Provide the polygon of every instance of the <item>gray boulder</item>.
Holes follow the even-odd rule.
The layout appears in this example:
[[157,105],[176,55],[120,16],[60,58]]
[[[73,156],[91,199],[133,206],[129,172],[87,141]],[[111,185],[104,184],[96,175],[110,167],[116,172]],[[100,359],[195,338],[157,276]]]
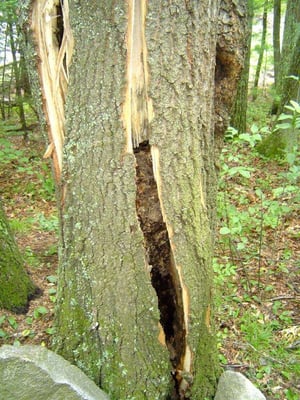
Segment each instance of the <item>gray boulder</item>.
[[248,380],[245,376],[240,373],[231,371],[225,371],[221,376],[218,384],[217,391],[216,395],[214,400],[266,400],[265,396]]
[[43,347],[26,345],[19,347],[5,345],[0,348],[0,399],[11,400],[109,400],[108,396],[102,391],[82,372],[76,367],[72,365],[60,356]]

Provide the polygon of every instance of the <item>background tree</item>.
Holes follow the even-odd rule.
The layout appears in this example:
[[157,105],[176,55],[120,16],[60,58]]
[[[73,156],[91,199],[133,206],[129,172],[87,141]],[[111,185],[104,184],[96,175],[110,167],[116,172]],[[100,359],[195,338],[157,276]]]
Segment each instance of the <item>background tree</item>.
[[3,120],[11,116],[13,110],[16,110],[21,126],[20,130],[24,132],[25,139],[27,136],[27,127],[24,107],[26,102],[30,102],[30,90],[28,77],[24,62],[24,57],[20,45],[20,31],[18,26],[17,5],[17,0],[11,0],[0,3],[0,39],[2,60],[1,61],[2,78],[1,115]]
[[280,58],[280,67],[278,71],[278,78],[276,86],[276,94],[272,106],[272,113],[277,115],[273,122],[273,127],[278,126],[278,129],[264,138],[257,148],[259,152],[265,155],[282,157],[287,153],[292,152],[294,147],[298,145],[299,141],[299,136],[298,127],[291,125],[290,129],[281,129],[279,118],[282,113],[294,113],[288,108],[290,100],[299,101],[299,87],[300,65],[300,0],[292,1],[288,0],[286,9],[282,47]]
[[0,201],[0,308],[4,308],[11,311],[18,312],[23,312],[26,310],[29,301],[33,296],[37,289],[24,268],[24,262],[11,231],[1,203]]
[[261,43],[260,44],[258,61],[257,62],[254,80],[252,92],[253,94],[253,100],[255,100],[257,96],[257,91],[263,60],[264,55],[266,46],[267,24],[268,14],[269,3],[268,0],[265,0],[263,8],[262,27]]
[[248,0],[247,4],[248,14],[248,23],[247,46],[247,52],[246,52],[243,70],[240,78],[238,84],[237,92],[233,109],[230,124],[236,129],[240,132],[246,132],[247,113],[248,99],[248,91],[249,77],[250,67],[252,32],[253,19],[254,13],[253,0]]
[[281,0],[274,0],[273,3],[273,45],[274,67],[274,78],[275,88],[277,88],[279,84],[279,74],[280,66],[281,50],[280,45],[281,47],[280,33],[281,29]]
[[285,105],[291,100],[297,100],[299,86],[297,80],[287,78],[292,75],[299,77],[300,73],[299,36],[300,38],[300,0],[288,0],[286,8],[282,46],[280,57],[280,67],[278,73],[278,82],[276,85],[276,97],[272,108],[274,113],[278,115],[283,112]]
[[[63,83],[56,73],[65,71],[69,80],[66,119],[66,135],[63,180],[62,258],[60,262],[58,307],[57,311],[55,348],[67,358],[76,363],[114,398],[211,398],[214,393],[218,370],[211,319],[211,267],[216,186],[214,133],[220,138],[228,119],[236,84],[243,62],[243,41],[245,14],[243,4],[222,1],[219,11],[216,3],[193,4],[176,1],[167,7],[159,1],[148,2],[135,0],[116,4],[91,1],[70,1],[70,23],[75,39],[75,54],[68,77],[68,46],[64,47],[70,36],[67,0],[60,6],[55,2],[34,2],[33,7],[33,27],[41,63],[39,69],[47,116],[54,107],[56,113],[54,123],[62,123],[61,104],[53,104],[52,84],[59,90]],[[54,125],[50,128],[54,154],[61,161],[61,148],[56,147]],[[43,36],[55,44],[50,53],[46,51]],[[47,61],[51,60],[53,69],[42,69]],[[220,20],[212,18],[220,11]],[[62,164],[57,162],[58,171]]]

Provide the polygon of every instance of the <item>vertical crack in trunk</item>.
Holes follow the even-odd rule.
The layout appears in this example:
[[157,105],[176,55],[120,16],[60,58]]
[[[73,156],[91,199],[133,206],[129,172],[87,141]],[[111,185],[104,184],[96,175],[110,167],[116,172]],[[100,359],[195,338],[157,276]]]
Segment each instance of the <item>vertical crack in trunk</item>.
[[160,317],[160,322],[164,335],[163,342],[169,350],[175,385],[171,398],[175,400],[187,399],[185,394],[190,382],[187,382],[186,376],[190,377],[191,363],[191,354],[187,344],[188,308],[188,294],[182,278],[181,267],[175,264],[169,234],[171,227],[167,226],[160,194],[161,190],[161,183],[159,171],[159,152],[157,146],[149,146],[149,126],[153,117],[152,102],[148,95],[149,79],[145,33],[146,15],[146,0],[128,0],[127,52],[126,74],[127,82],[122,118],[126,135],[126,153],[134,153],[136,160],[136,204],[137,214],[144,237],[144,243],[147,262],[149,266],[152,284],[157,294]]
[[178,270],[175,265],[171,248],[167,227],[164,221],[159,197],[158,190],[153,171],[153,164],[150,145],[148,141],[144,141],[134,151],[136,159],[136,181],[137,185],[136,196],[136,203],[137,213],[141,228],[144,235],[144,239],[147,262],[149,266],[152,284],[157,294],[160,313],[160,323],[163,329],[165,337],[165,342],[170,354],[170,359],[173,369],[173,374],[175,381],[175,390],[172,399],[184,399],[184,388],[182,372],[186,366],[184,365],[187,348],[186,341],[186,325],[183,298],[183,290]]

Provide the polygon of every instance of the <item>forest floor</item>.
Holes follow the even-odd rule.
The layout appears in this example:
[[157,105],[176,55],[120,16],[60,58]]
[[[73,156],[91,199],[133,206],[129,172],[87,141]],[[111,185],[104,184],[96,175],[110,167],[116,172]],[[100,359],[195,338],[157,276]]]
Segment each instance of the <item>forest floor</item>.
[[[300,321],[299,310],[300,288],[299,270],[300,246],[299,183],[299,175],[289,178],[289,169],[285,164],[274,161],[267,161],[256,155],[248,155],[254,151],[244,143],[228,143],[223,153],[223,166],[220,185],[218,234],[214,267],[216,271],[216,328],[222,366],[242,372],[258,385],[268,399],[295,400],[299,394],[299,363]],[[56,203],[49,161],[43,159],[44,143],[36,132],[31,134],[29,143],[24,145],[22,137],[14,136],[0,143],[0,195],[20,249],[24,256],[27,270],[35,284],[41,289],[41,295],[30,302],[28,312],[20,315],[0,309],[0,344],[31,344],[51,346],[52,326],[55,307],[58,257],[58,226]]]
[[44,140],[35,134],[31,134],[29,142],[24,145],[23,136],[15,136],[9,139],[10,144],[2,143],[2,149],[7,155],[7,161],[0,166],[0,196],[20,250],[23,255],[26,268],[32,280],[41,292],[39,296],[30,301],[28,310],[26,314],[16,314],[0,309],[0,344],[42,344],[46,346],[50,345],[55,304],[58,258],[58,237],[57,230],[58,224],[56,203],[50,167],[50,163],[42,158],[45,150]]

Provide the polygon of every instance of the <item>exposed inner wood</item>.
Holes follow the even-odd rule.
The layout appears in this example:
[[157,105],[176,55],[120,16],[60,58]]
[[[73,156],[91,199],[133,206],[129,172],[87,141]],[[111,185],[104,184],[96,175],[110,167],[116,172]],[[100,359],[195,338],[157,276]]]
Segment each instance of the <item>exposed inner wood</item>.
[[173,367],[173,371],[176,387],[176,394],[173,398],[183,399],[179,394],[182,381],[182,375],[178,372],[185,369],[186,352],[187,348],[186,341],[185,316],[183,300],[182,286],[178,272],[174,262],[167,228],[163,218],[157,187],[153,171],[153,165],[149,142],[147,140],[139,145],[134,151],[136,159],[136,181],[137,185],[136,196],[136,201],[137,213],[142,231],[144,235],[146,256],[150,271],[152,284],[157,294],[160,313],[160,322],[163,328],[165,336],[165,342],[170,354],[170,360]]
[[153,117],[152,101],[148,96],[148,77],[147,54],[147,48],[145,40],[146,0],[132,0],[127,3],[129,8],[127,36],[127,84],[125,101],[123,107],[123,121],[126,132],[126,151],[131,153],[133,148],[138,146],[142,141],[147,140],[148,129],[147,128]]
[[64,138],[64,127],[65,123],[64,112],[64,107],[68,81],[68,70],[71,60],[73,48],[73,38],[69,23],[69,13],[68,0],[41,0],[33,2],[32,18],[31,25],[35,39],[38,56],[38,67],[43,100],[43,104],[50,144],[44,156],[49,157],[52,155],[56,180],[59,182],[62,168],[62,153]]
[[188,386],[183,376],[185,372],[190,373],[191,365],[191,355],[187,344],[188,308],[187,291],[183,283],[180,267],[175,265],[169,234],[171,227],[167,227],[163,217],[164,213],[163,206],[160,196],[161,182],[159,172],[159,159],[157,146],[149,146],[149,127],[154,116],[151,100],[148,95],[149,79],[147,60],[148,55],[145,37],[146,11],[147,0],[129,0],[128,5],[127,52],[127,60],[126,73],[127,83],[123,108],[123,122],[126,134],[126,152],[130,153],[134,152],[136,159],[136,203],[137,213],[144,236],[144,243],[147,261],[150,271],[152,284],[157,293],[158,305],[160,312],[160,323],[163,329],[158,338],[160,342],[164,341],[169,351],[175,384],[175,389],[171,399],[185,399],[184,393]]

